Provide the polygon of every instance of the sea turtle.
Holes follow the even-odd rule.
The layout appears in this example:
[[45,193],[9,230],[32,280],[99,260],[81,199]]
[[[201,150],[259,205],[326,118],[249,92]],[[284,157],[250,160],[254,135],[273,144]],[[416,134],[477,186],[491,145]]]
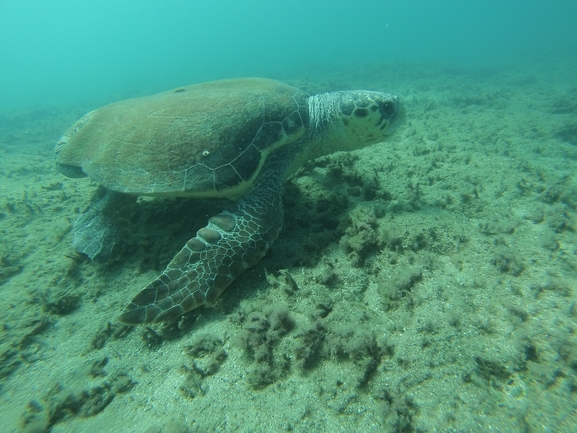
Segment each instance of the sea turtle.
[[137,294],[121,313],[119,321],[131,325],[172,320],[203,304],[212,304],[237,276],[262,258],[281,230],[283,215],[281,196],[283,182],[307,160],[341,150],[353,150],[384,141],[405,121],[405,109],[397,96],[379,92],[362,90],[326,93],[310,96],[297,88],[275,80],[260,78],[240,78],[191,85],[151,96],[136,98],[111,104],[86,114],[65,133],[56,145],[56,163],[60,172],[70,177],[92,177],[100,186],[98,197],[74,224],[74,249],[94,259],[106,259],[115,245],[115,236],[119,236],[137,196],[221,197],[234,200],[232,207],[212,217],[176,255],[161,274]]

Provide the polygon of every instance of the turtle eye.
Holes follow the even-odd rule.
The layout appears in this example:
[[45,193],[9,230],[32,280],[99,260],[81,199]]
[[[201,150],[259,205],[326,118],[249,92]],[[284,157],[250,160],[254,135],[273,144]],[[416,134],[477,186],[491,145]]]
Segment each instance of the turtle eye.
[[384,118],[389,119],[392,117],[396,110],[395,104],[391,101],[387,101],[382,103],[381,103],[379,107],[379,110],[381,114]]

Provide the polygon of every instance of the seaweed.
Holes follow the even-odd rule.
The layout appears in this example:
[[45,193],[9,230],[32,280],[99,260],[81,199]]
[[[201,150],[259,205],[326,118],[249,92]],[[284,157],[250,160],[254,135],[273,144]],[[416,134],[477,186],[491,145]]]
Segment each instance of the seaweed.
[[223,342],[218,338],[211,335],[199,335],[192,340],[191,344],[186,347],[186,351],[190,359],[190,364],[183,365],[182,369],[186,376],[184,383],[179,388],[182,394],[187,398],[192,399],[199,395],[205,395],[206,391],[203,382],[206,377],[214,375],[227,358],[227,354],[223,348]]
[[240,346],[244,348],[246,354],[254,363],[253,368],[247,377],[248,382],[255,388],[262,388],[274,382],[289,370],[290,364],[286,354],[278,354],[274,352],[281,339],[295,327],[295,320],[290,314],[288,308],[284,306],[275,306],[267,309],[263,312],[259,311],[253,311],[246,316],[241,331],[236,339]]
[[326,327],[324,325],[319,319],[313,323],[303,326],[294,336],[297,341],[295,352],[296,363],[297,367],[303,370],[311,369],[319,365],[321,360],[323,359],[321,347],[327,333]]
[[118,394],[123,394],[131,390],[137,384],[126,373],[117,373],[97,386],[93,386],[81,391],[72,391],[57,382],[40,400],[33,400],[29,402],[21,418],[21,427],[24,432],[47,432],[56,424],[64,421],[72,416],[84,418],[94,416],[102,412]]
[[518,276],[522,273],[525,268],[524,264],[521,257],[516,254],[512,249],[506,246],[497,246],[495,251],[490,261],[500,272],[510,274],[514,276]]
[[423,277],[423,269],[418,266],[408,266],[400,269],[393,273],[390,278],[379,283],[379,291],[380,297],[383,307],[386,311],[396,310],[403,305],[408,309],[414,304],[414,296],[412,292],[415,285],[421,281]]
[[342,360],[350,360],[356,365],[358,374],[353,378],[359,388],[366,385],[375,373],[379,364],[384,351],[377,342],[374,331],[361,328],[355,325],[348,324],[340,326],[333,330],[327,337],[327,345],[329,352],[332,356]]

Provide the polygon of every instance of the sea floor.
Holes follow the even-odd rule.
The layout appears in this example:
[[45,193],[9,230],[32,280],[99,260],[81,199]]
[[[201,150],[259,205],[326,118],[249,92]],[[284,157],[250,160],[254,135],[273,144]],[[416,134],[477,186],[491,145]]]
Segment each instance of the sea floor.
[[285,218],[284,230],[266,257],[234,282],[214,306],[193,311],[174,324],[128,327],[115,320],[125,304],[164,268],[176,252],[224,204],[183,199],[140,199],[123,249],[111,263],[97,265],[72,252],[72,223],[87,205],[97,185],[87,179],[67,179],[54,170],[53,146],[67,127],[93,107],[40,108],[0,114],[0,422],[5,432],[339,432],[577,432],[577,65],[558,61],[540,65],[497,67],[463,67],[433,64],[393,64],[279,77],[310,92],[359,88],[389,91],[404,98],[408,122],[390,141],[353,153],[339,153],[308,163],[287,183],[284,196]]

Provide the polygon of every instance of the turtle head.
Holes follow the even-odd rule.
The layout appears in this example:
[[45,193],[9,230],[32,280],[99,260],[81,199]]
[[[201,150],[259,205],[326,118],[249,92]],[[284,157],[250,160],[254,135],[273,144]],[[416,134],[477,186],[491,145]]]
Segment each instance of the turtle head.
[[375,91],[356,90],[321,94],[309,97],[309,107],[310,129],[315,142],[313,151],[314,157],[342,150],[350,151],[384,141],[391,135],[404,123],[406,115],[404,106],[397,96]]

